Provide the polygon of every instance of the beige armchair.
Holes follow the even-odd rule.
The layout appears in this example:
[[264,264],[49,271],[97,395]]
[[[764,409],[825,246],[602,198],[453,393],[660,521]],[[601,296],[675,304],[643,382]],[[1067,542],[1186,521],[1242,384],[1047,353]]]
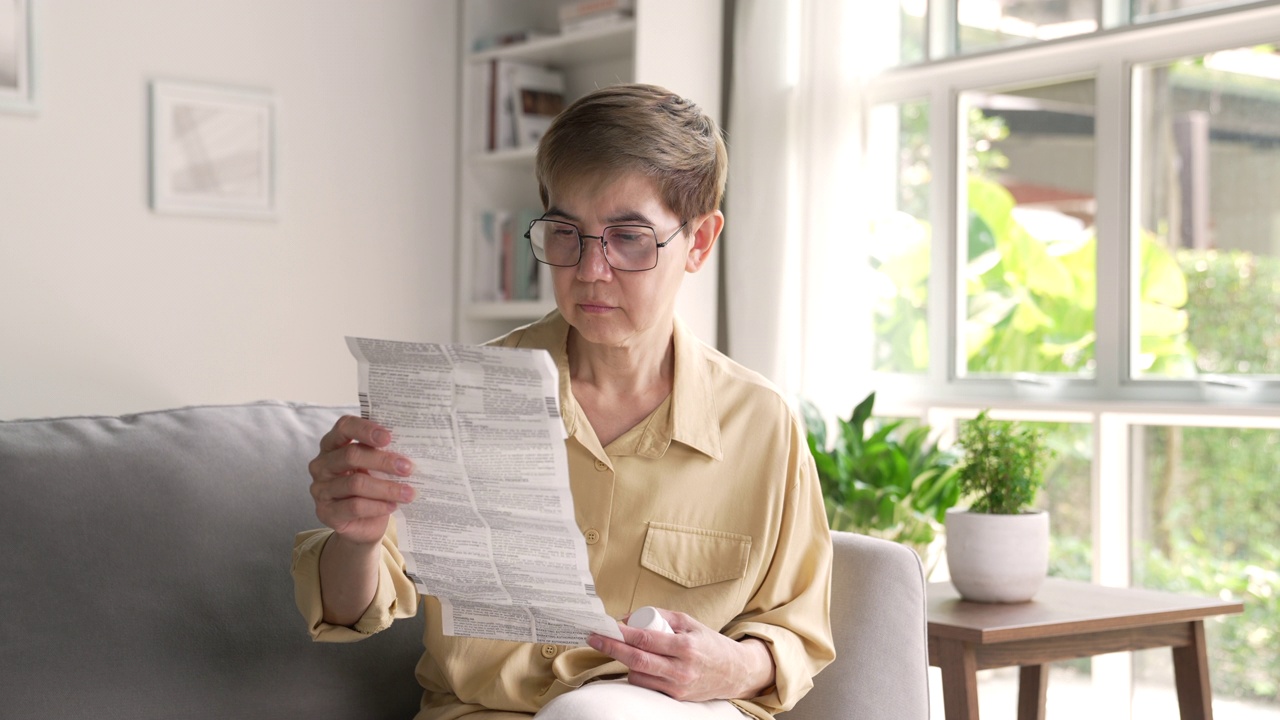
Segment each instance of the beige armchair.
[[792,711],[781,716],[788,720],[926,720],[929,716],[926,591],[922,567],[918,556],[909,548],[892,542],[845,532],[833,532],[833,575],[831,605],[831,618],[838,658],[816,678],[814,687]]

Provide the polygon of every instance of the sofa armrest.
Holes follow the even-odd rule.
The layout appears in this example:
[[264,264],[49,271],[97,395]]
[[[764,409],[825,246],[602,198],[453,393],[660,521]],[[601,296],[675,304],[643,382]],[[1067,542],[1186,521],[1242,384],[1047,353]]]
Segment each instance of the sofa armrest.
[[795,708],[784,716],[787,720],[814,720],[847,718],[851,720],[926,720],[929,716],[926,589],[920,558],[910,549],[899,544],[862,535],[832,531],[833,557],[831,621],[838,658],[815,679],[815,686]]

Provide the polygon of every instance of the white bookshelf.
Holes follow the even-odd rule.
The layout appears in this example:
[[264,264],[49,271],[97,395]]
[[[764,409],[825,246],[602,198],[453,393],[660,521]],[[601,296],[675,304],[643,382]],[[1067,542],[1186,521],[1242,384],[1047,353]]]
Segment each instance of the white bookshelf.
[[[486,151],[487,113],[485,78],[491,60],[503,59],[547,65],[565,73],[567,104],[598,87],[633,81],[661,84],[696,101],[719,121],[721,56],[721,0],[636,0],[635,17],[613,25],[565,34],[552,34],[521,43],[472,52],[476,38],[534,28],[551,34],[556,32],[558,0],[459,0],[461,24],[461,62],[459,148],[455,336],[459,342],[482,342],[539,317],[555,307],[548,288],[542,301],[475,302],[473,288],[474,244],[483,210],[541,208],[534,176],[534,148]],[[715,266],[687,279],[678,311],[704,340],[715,342]],[[520,229],[515,240],[525,243]]]

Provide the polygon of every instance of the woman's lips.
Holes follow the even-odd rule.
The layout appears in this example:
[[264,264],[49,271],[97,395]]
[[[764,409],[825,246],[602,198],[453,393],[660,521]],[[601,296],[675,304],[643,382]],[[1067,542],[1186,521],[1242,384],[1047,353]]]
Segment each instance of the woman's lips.
[[596,314],[605,313],[615,308],[611,306],[585,302],[577,304],[583,312]]

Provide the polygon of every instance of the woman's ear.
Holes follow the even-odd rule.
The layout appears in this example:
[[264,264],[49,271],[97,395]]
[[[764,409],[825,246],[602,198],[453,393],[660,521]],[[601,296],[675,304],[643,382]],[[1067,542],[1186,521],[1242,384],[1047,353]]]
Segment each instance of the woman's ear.
[[724,215],[719,209],[691,221],[693,241],[690,243],[686,260],[686,272],[696,272],[701,269],[717,241],[724,227]]

